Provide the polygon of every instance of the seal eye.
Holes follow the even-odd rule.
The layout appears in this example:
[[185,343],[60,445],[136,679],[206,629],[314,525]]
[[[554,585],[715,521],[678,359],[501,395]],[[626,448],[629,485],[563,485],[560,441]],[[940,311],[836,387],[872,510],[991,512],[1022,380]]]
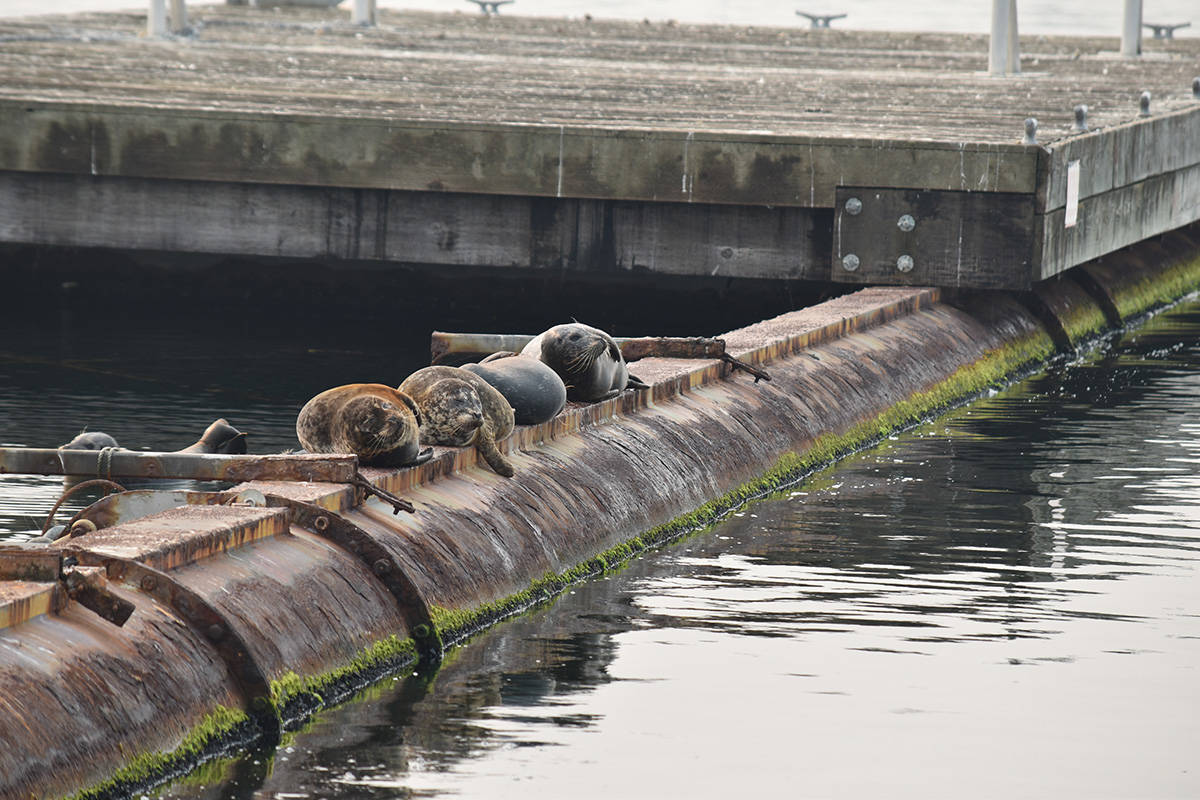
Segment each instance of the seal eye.
[[580,338],[581,334],[577,332],[574,332],[569,335],[569,339],[573,340],[577,340]]

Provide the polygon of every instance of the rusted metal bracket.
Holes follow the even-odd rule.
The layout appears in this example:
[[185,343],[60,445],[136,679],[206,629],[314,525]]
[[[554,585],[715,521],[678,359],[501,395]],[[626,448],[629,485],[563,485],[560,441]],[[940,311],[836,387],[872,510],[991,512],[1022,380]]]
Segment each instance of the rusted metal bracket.
[[376,486],[360,474],[356,473],[355,478],[350,483],[363,491],[365,495],[372,495],[376,496],[393,507],[393,514],[397,516],[401,510],[410,513],[415,513],[416,509],[412,503]]
[[263,746],[272,747],[279,743],[282,732],[282,721],[277,710],[272,703],[270,681],[235,626],[222,613],[199,594],[180,583],[168,573],[133,560],[95,553],[81,547],[67,546],[63,553],[74,557],[80,565],[105,568],[108,579],[135,586],[175,612],[184,624],[196,631],[210,643],[227,666],[232,679],[246,700],[248,713],[261,729]]
[[134,605],[108,590],[104,576],[92,568],[75,566],[60,549],[41,546],[35,547],[5,546],[0,549],[0,581],[19,581],[59,586],[59,593],[49,607],[58,612],[66,605],[65,598],[70,598],[117,626],[123,626],[134,609]]
[[727,353],[723,353],[720,357],[722,361],[729,363],[734,370],[740,369],[745,371],[754,376],[756,384],[761,380],[771,381],[769,374],[766,371],[751,365],[732,356]]
[[373,538],[371,534],[349,521],[322,507],[274,495],[265,495],[268,506],[289,508],[294,523],[329,541],[357,558],[383,583],[396,600],[401,614],[416,645],[421,662],[438,663],[443,659],[444,647],[432,617],[430,608],[402,567],[387,549]]

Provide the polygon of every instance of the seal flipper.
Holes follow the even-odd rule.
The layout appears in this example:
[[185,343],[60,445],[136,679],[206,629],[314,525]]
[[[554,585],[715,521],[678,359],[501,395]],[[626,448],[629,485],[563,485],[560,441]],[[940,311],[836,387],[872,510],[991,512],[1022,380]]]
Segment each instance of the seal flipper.
[[497,474],[506,477],[513,477],[515,471],[510,463],[497,448],[491,421],[485,420],[477,431],[475,443],[477,450],[480,455]]
[[632,388],[636,390],[643,390],[650,389],[651,386],[635,376],[631,374],[627,374],[627,381],[626,388]]

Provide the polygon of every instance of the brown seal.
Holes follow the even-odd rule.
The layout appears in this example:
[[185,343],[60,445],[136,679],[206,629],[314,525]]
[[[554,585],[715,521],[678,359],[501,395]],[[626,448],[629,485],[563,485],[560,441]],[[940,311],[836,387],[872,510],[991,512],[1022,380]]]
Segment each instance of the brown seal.
[[360,383],[344,385],[327,390],[310,399],[299,412],[296,424],[297,437],[305,450],[311,453],[351,453],[358,456],[361,464],[373,466],[401,466],[419,463],[429,458],[431,451],[422,452],[420,446],[420,414],[411,397],[383,384]]
[[246,433],[240,431],[229,423],[223,417],[210,424],[197,442],[177,452],[184,453],[227,454],[247,454]]
[[482,458],[499,474],[510,478],[514,473],[513,468],[496,447],[496,442],[508,436],[514,428],[514,411],[504,396],[482,378],[464,369],[444,366],[432,366],[416,371],[401,383],[399,390],[413,398],[422,414],[421,440],[423,444],[462,446],[475,445]]
[[566,387],[568,400],[594,402],[615,397],[628,387],[641,389],[648,388],[646,384],[629,374],[622,354],[614,339],[604,331],[581,323],[570,323],[555,326],[533,338],[521,351],[521,356],[538,359],[553,369],[562,379]]

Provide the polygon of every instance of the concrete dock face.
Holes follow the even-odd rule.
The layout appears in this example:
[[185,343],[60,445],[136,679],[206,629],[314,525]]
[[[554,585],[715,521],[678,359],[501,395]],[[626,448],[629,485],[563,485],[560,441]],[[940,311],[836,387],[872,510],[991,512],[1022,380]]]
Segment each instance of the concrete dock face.
[[[1118,59],[1112,39],[1038,38],[1023,44],[1020,74],[988,76],[986,36],[747,28],[383,12],[375,28],[351,25],[347,11],[289,9],[286,16],[243,6],[195,9],[192,35],[163,41],[138,38],[145,21],[137,15],[86,15],[0,23],[0,241],[230,255],[344,259],[429,265],[829,280],[847,283],[1022,289],[1078,264],[1200,219],[1200,104],[1192,94],[1200,47],[1198,39],[1151,40],[1140,59]],[[1145,117],[1137,101],[1144,90],[1154,98]],[[1086,128],[1075,129],[1078,106],[1086,106]],[[1037,118],[1034,141],[1025,143],[1029,118]]]
[[[219,493],[142,491],[113,495],[80,513],[99,528],[30,554],[0,557],[0,738],[12,745],[0,750],[0,797],[122,794],[250,739],[270,746],[284,727],[380,675],[423,660],[434,670],[443,647],[642,551],[709,524],[735,506],[988,388],[1135,315],[1200,287],[1200,231],[1192,227],[1039,285],[1035,293],[955,293],[923,288],[871,288],[732,332],[723,337],[732,355],[767,369],[771,380],[759,382],[721,361],[649,358],[637,362],[636,372],[653,388],[587,406],[574,404],[548,424],[521,427],[502,443],[517,472],[507,480],[478,463],[474,449],[438,448],[428,463],[404,470],[362,469],[371,482],[413,501],[417,513],[400,515],[348,484],[296,481],[254,481]],[[95,593],[126,603],[132,613],[115,621]],[[94,595],[76,591],[86,577]]]

